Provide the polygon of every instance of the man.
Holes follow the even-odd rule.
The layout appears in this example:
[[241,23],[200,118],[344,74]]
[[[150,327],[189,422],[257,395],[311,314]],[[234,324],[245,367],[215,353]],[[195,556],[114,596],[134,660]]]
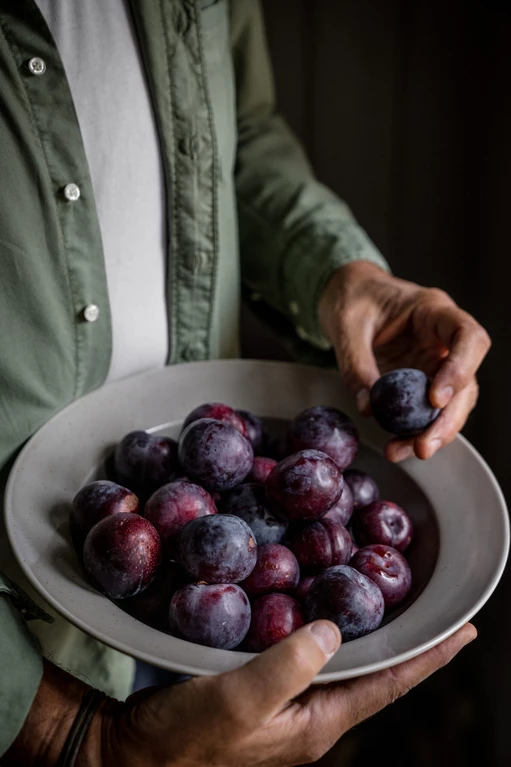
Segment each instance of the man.
[[[389,442],[388,459],[427,458],[456,436],[477,399],[475,373],[490,345],[485,331],[445,295],[391,277],[382,256],[355,222],[348,208],[315,180],[298,145],[274,110],[274,96],[258,0],[0,0],[0,361],[0,461],[5,479],[11,460],[23,442],[58,409],[106,381],[163,364],[237,355],[240,279],[263,314],[281,317],[282,332],[301,357],[336,354],[341,371],[362,412],[368,411],[368,389],[382,370],[408,364],[435,374],[430,398],[444,411],[433,426],[416,440]],[[324,689],[307,690],[312,679],[340,644],[339,631],[325,620],[306,626],[241,670],[212,679],[195,679],[172,687],[138,692],[123,705],[107,699],[83,714],[90,684],[122,700],[132,689],[134,661],[95,642],[53,614],[24,581],[2,533],[0,596],[0,752],[3,764],[55,765],[69,737],[74,739],[67,765],[292,765],[318,758],[350,727],[380,709],[448,661],[476,634],[470,625],[435,650],[391,672]]]

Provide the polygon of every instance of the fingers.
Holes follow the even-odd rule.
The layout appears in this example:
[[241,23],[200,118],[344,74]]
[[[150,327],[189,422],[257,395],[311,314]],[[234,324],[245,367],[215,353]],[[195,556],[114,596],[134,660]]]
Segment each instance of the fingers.
[[405,694],[453,659],[461,649],[476,638],[477,632],[471,624],[467,624],[443,643],[412,660],[388,670],[350,681],[324,691],[325,697],[324,703],[317,711],[318,722],[322,719],[327,722],[328,727],[337,729],[338,736],[373,715]]
[[433,380],[430,390],[430,400],[435,407],[444,408],[453,397],[468,386],[490,348],[491,341],[486,331],[475,319],[454,305],[443,307],[437,311],[436,332],[440,340],[449,350],[449,354],[443,362]]
[[341,375],[348,388],[355,397],[359,411],[364,415],[368,415],[370,411],[370,405],[369,390],[380,375],[379,369],[373,352],[374,324],[369,313],[358,311],[351,316],[348,311],[341,321],[342,326],[335,344],[337,360]]
[[429,459],[440,449],[454,440],[458,432],[462,430],[470,413],[475,406],[478,396],[478,386],[474,377],[467,387],[454,396],[432,425],[422,434],[408,440],[392,440],[386,447],[386,458],[393,462],[403,461],[416,455],[420,459],[425,460]]
[[267,721],[310,685],[315,676],[338,649],[341,641],[340,633],[336,625],[328,621],[317,621],[303,627],[284,640],[273,646],[240,669],[223,676],[223,695],[235,701],[243,710],[242,716],[253,726],[255,722],[262,723]]

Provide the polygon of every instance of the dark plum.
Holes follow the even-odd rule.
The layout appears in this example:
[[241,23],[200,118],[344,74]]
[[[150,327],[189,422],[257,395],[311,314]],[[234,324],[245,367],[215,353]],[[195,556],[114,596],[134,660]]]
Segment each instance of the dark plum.
[[258,454],[261,450],[263,446],[265,438],[265,433],[263,423],[261,419],[250,411],[242,410],[237,410],[236,413],[243,422],[245,427],[246,435],[252,445],[255,454]]
[[278,592],[289,591],[297,586],[300,578],[300,570],[298,562],[294,554],[285,546],[278,544],[265,544],[258,547],[256,564],[248,578],[240,584],[247,594],[252,598],[271,592]]
[[160,535],[164,553],[167,557],[171,557],[175,554],[179,530],[189,521],[198,517],[214,514],[218,511],[215,504],[209,493],[202,487],[193,483],[186,479],[179,479],[174,482],[166,485],[155,492],[147,501],[144,511],[144,515],[154,526]]
[[301,578],[297,586],[291,594],[294,597],[303,605],[304,605],[311,586],[317,575],[308,575]]
[[69,520],[72,538],[77,551],[81,552],[85,538],[92,527],[103,518],[118,513],[139,513],[139,499],[132,491],[111,481],[105,480],[98,480],[90,483],[81,488],[72,501]]
[[150,522],[137,514],[116,514],[104,518],[95,525],[86,537],[83,550],[84,567],[93,584],[108,597],[112,599],[123,599],[134,596],[145,589],[156,575],[161,559],[161,548],[160,539],[156,530]]
[[411,436],[419,433],[425,429],[438,417],[440,410],[432,406],[429,397],[429,380],[423,371],[411,368],[404,368],[388,372],[375,382],[371,390],[371,409],[374,416],[381,427],[392,434],[401,437]]
[[197,518],[187,523],[181,530],[179,537],[177,560],[194,580],[210,583],[237,583],[248,577],[255,565],[257,558],[257,548],[253,532],[247,524],[237,516],[216,514]]
[[250,471],[247,477],[247,481],[258,483],[264,485],[270,473],[277,464],[276,460],[271,458],[259,456],[260,457],[255,457]]
[[247,439],[248,435],[244,419],[232,408],[224,404],[216,403],[206,403],[197,407],[188,415],[184,422],[182,429],[184,431],[192,422],[203,419],[213,419],[228,423]]
[[404,551],[411,542],[413,534],[413,525],[407,513],[398,505],[389,501],[376,501],[361,509],[357,510],[353,517],[353,531],[358,544],[363,547],[373,544],[382,544],[393,547],[399,551]]
[[222,512],[240,517],[247,523],[253,532],[257,545],[272,543],[279,543],[287,530],[287,524],[273,516],[269,510],[263,486],[253,483],[247,483],[230,491],[223,496],[221,507]]
[[308,522],[296,527],[291,533],[290,546],[296,557],[302,570],[313,572],[317,572],[332,566],[345,564],[350,560],[352,549],[352,541],[349,533],[345,527],[337,521],[324,517],[316,521]]
[[392,547],[381,544],[375,544],[359,549],[350,562],[350,566],[354,568],[373,581],[381,589],[387,610],[391,609],[404,600],[412,585],[412,578],[410,568],[402,554]]
[[347,642],[372,632],[380,626],[384,612],[384,600],[380,589],[373,581],[350,566],[342,565],[329,568],[318,575],[310,587],[306,602],[306,616],[308,621],[327,619],[335,623],[341,631],[343,642]]
[[163,630],[168,629],[168,617],[170,601],[174,593],[186,584],[186,577],[181,567],[175,562],[169,562],[165,568],[161,567],[154,579],[144,591],[131,598],[122,601],[120,606],[131,615],[147,625]]
[[132,490],[141,498],[146,499],[156,490],[163,485],[171,481],[181,474],[178,461],[176,440],[166,437],[149,434],[144,431],[133,431],[126,435],[117,446],[114,455],[114,469],[116,478],[119,482]]
[[244,639],[250,626],[251,610],[249,600],[241,588],[232,584],[190,584],[175,592],[172,598],[169,611],[169,623],[171,632],[178,637],[197,644],[220,649],[231,650],[238,646]]
[[201,419],[191,423],[182,433],[179,442],[179,461],[186,474],[192,479],[210,491],[222,492],[233,488],[245,479],[252,466],[254,456],[250,442],[228,423],[211,419]]
[[243,648],[250,652],[261,652],[280,641],[284,639],[304,624],[301,607],[295,599],[285,594],[268,594],[258,598],[252,605],[252,616],[249,630]]
[[307,449],[314,449],[325,453],[331,457],[341,471],[348,467],[354,460],[358,452],[359,440],[358,432],[351,419],[345,414],[336,408],[324,406],[315,406],[304,411],[294,418],[289,427],[287,438],[288,452],[292,453]]
[[343,490],[343,479],[341,473],[332,459],[324,453],[314,450],[302,450],[286,458],[277,465],[268,476],[265,487],[267,497],[274,511],[291,521],[312,520],[322,517],[339,499]]
[[351,492],[353,500],[353,509],[355,510],[365,506],[374,501],[379,499],[380,495],[378,487],[372,478],[366,473],[357,469],[350,469],[343,472],[343,477]]
[[[352,539],[352,551],[351,560],[359,550],[359,547],[357,543]],[[351,565],[351,561],[347,563]]]
[[327,518],[335,520],[346,526],[349,522],[352,516],[354,508],[353,494],[347,482],[344,482],[343,487],[343,491],[338,501],[329,509],[324,518]]

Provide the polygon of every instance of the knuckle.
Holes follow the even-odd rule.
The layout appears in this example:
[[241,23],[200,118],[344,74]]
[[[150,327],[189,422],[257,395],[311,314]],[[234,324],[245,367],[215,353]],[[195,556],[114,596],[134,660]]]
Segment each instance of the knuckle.
[[439,288],[434,287],[432,288],[425,288],[425,296],[426,300],[436,303],[453,303],[452,299],[447,292]]
[[478,325],[477,333],[479,342],[482,348],[484,348],[486,352],[490,349],[492,345],[492,341],[490,336],[486,329],[480,325]]

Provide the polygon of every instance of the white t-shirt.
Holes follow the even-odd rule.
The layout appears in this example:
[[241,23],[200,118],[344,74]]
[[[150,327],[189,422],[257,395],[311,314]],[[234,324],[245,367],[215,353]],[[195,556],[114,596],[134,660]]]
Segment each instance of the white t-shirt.
[[155,118],[137,39],[127,0],[36,0],[61,54],[71,90],[88,160],[102,236],[113,329],[113,350],[108,380],[164,365],[168,355],[168,327],[166,297],[166,229],[164,176]]

